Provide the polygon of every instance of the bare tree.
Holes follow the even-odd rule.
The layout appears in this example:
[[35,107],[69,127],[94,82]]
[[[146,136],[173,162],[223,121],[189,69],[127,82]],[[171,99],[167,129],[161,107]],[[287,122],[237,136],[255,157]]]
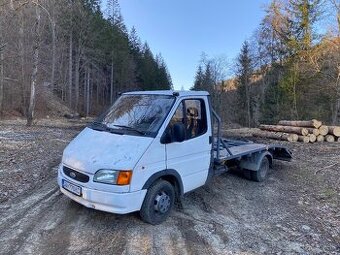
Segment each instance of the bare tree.
[[40,39],[40,23],[41,19],[40,8],[38,5],[39,3],[38,1],[36,2],[32,2],[35,3],[35,23],[33,29],[34,33],[33,54],[33,64],[31,80],[30,97],[28,112],[27,119],[27,124],[28,126],[32,125],[34,116],[35,105],[36,101],[36,89],[37,81],[38,67],[39,61]]
[[[0,118],[3,112],[3,107],[4,89],[4,56],[3,52],[5,45],[0,40]],[[1,38],[1,33],[0,36]]]
[[2,115],[3,111],[3,107],[4,89],[4,53],[3,53],[5,46],[5,41],[4,43],[3,38],[2,31],[3,31],[2,27],[3,19],[2,20],[3,14],[2,7],[0,7],[0,118]]

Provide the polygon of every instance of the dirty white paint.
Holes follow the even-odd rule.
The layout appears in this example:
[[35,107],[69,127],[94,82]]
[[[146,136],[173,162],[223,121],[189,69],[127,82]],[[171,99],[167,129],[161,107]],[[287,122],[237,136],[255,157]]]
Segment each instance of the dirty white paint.
[[107,169],[128,170],[133,169],[136,164],[154,138],[128,135],[123,135],[115,134],[93,130],[89,128],[85,128],[66,148],[64,151],[62,160],[63,164],[78,170],[93,174],[99,169]]

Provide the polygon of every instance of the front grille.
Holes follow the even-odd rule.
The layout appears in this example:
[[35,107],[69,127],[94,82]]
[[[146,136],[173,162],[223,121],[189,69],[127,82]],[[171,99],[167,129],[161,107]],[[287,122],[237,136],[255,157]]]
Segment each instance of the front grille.
[[65,166],[63,166],[63,170],[64,174],[71,178],[80,182],[81,182],[85,183],[89,181],[89,176],[86,175],[76,171],[72,169]]

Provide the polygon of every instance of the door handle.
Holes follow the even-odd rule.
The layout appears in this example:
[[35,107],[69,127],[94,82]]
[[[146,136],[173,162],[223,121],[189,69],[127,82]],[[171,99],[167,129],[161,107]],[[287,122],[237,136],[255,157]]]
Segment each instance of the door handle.
[[212,136],[209,136],[209,144],[212,144]]

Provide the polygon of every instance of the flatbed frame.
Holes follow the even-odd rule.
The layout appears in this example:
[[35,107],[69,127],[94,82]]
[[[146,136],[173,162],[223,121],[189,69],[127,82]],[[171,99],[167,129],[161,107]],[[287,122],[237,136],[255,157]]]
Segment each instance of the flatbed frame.
[[213,115],[217,122],[217,133],[213,139],[213,150],[214,162],[215,166],[227,166],[230,161],[237,161],[240,165],[243,168],[254,171],[258,171],[260,167],[260,162],[264,156],[270,157],[270,162],[274,159],[286,161],[292,161],[292,155],[288,148],[284,146],[278,145],[271,145],[261,144],[255,143],[251,141],[237,140],[233,140],[221,137],[221,120],[214,110],[212,110]]

